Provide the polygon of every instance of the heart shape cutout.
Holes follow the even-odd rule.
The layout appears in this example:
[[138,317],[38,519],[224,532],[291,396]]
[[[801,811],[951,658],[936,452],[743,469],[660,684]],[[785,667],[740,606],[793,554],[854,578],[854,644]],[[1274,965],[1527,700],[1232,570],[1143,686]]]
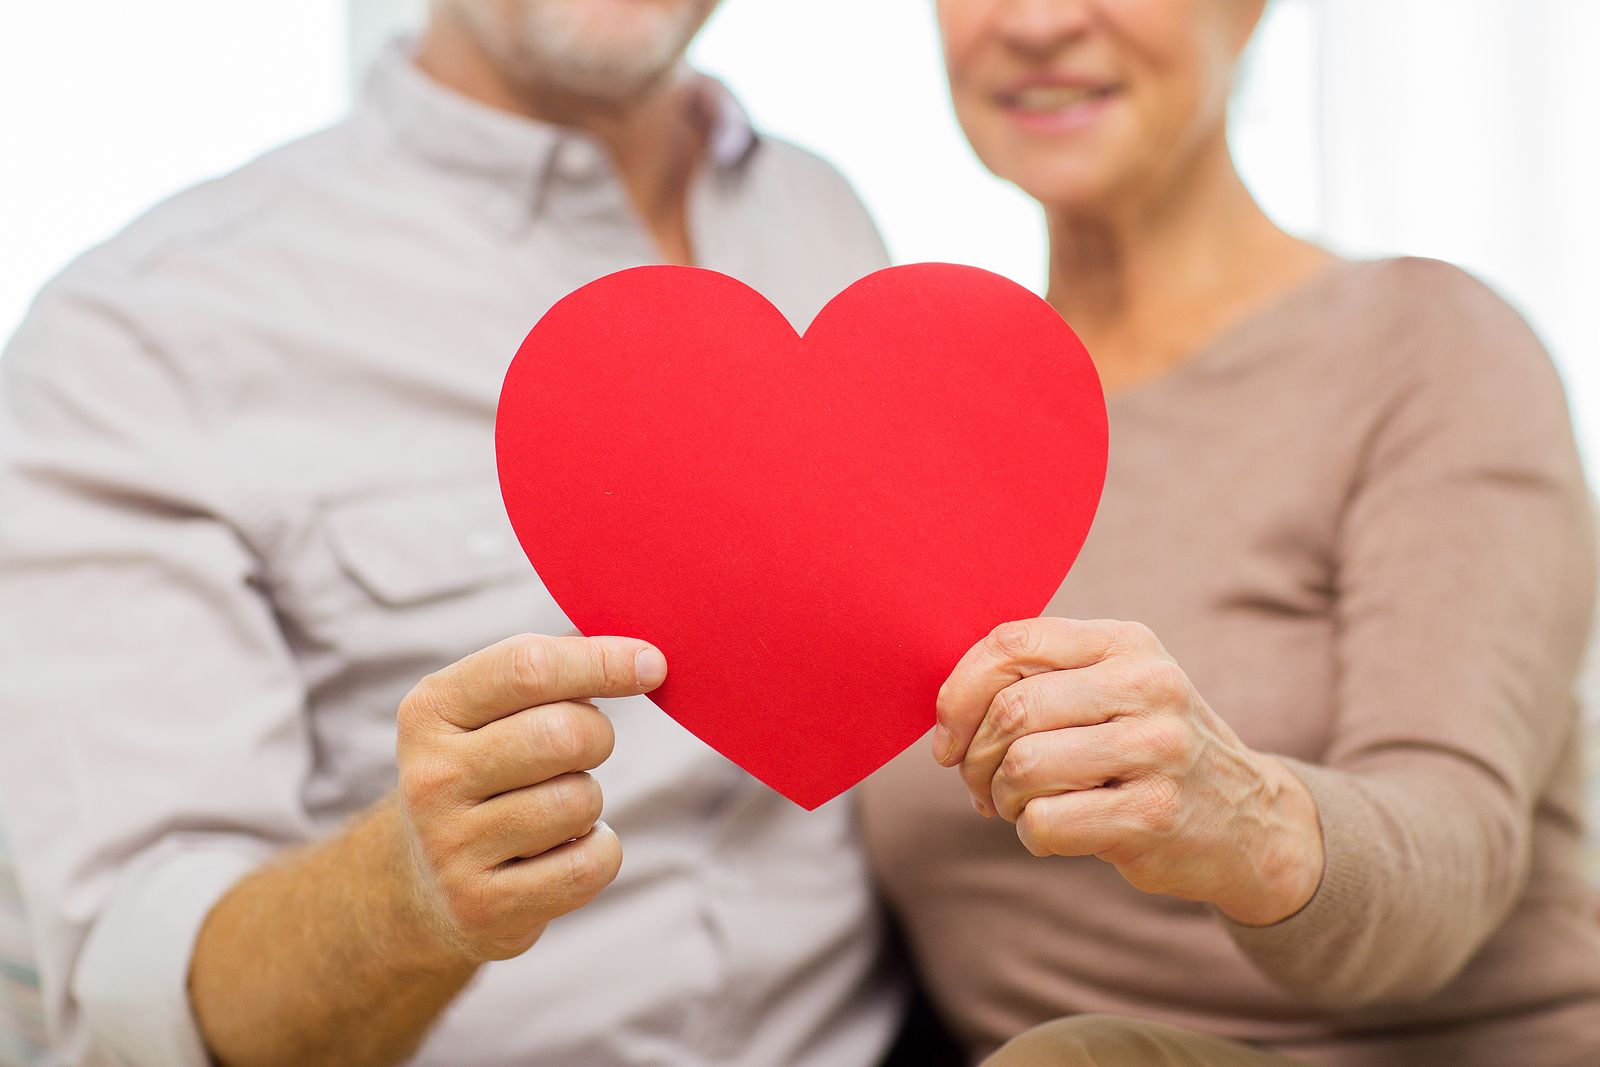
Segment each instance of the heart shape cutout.
[[825,306],[803,336],[756,290],[715,271],[675,266],[636,267],[598,279],[557,302],[530,331],[507,372],[497,416],[496,447],[502,491],[516,535],[549,591],[581,632],[644,637],[664,651],[670,670],[653,701],[705,743],[809,810],[859,782],[933,726],[937,690],[962,654],[999,622],[1038,615],[1060,585],[1087,535],[1104,481],[1107,441],[1105,401],[1096,371],[1080,341],[1048,303],[998,275],[962,265],[918,264],[880,270],[852,284]]

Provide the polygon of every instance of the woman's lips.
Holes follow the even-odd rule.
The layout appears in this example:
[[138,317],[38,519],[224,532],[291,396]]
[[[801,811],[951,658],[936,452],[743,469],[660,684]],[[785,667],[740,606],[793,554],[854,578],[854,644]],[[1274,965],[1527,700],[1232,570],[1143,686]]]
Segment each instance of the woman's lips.
[[1061,85],[1033,85],[1002,94],[998,101],[1007,115],[1023,127],[1037,132],[1056,133],[1082,129],[1096,121],[1120,94],[1120,86]]

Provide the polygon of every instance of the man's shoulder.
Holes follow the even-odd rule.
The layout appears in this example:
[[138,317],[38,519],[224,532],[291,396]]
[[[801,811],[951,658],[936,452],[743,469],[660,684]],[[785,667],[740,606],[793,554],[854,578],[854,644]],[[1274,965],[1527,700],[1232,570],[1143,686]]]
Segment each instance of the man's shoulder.
[[[196,336],[216,337],[215,328],[238,302],[231,298],[242,289],[260,288],[265,276],[294,269],[261,248],[288,216],[312,211],[331,216],[327,180],[354,164],[347,131],[343,123],[273,149],[230,172],[186,188],[149,208],[112,236],[80,254],[37,291],[24,318],[5,346],[4,361],[8,386],[19,390],[25,382],[72,381],[96,390],[117,376],[158,375],[188,382],[215,375],[219,366],[217,344],[189,345]],[[205,364],[206,374],[197,374],[195,360]]]
[[760,170],[763,177],[792,183],[798,188],[814,190],[817,194],[836,199],[843,204],[861,208],[860,197],[845,175],[831,162],[816,152],[790,140],[763,132],[758,135],[757,150],[752,153],[751,165]]
[[845,262],[850,279],[888,265],[888,255],[876,225],[857,190],[840,170],[819,154],[793,142],[763,132],[749,162],[753,180],[774,224],[785,218],[802,230],[792,238],[829,245]]
[[188,255],[227,254],[231,242],[273,222],[298,201],[319,195],[313,176],[348,164],[352,157],[351,133],[344,122],[269,150],[233,170],[188,187],[154,204],[110,237],[80,254],[51,283],[51,289],[112,284],[120,288],[136,287],[137,281],[176,257]]

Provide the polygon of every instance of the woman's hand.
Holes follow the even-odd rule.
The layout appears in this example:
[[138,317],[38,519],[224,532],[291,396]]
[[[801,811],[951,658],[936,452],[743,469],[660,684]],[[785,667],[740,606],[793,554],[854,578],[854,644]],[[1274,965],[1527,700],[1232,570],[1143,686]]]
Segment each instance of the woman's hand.
[[1316,805],[1303,783],[1279,760],[1250,750],[1207,704],[1149,629],[1136,623],[1042,618],[1003,624],[967,652],[939,691],[933,753],[940,764],[959,767],[979,813],[1015,822],[1020,840],[1034,855],[1093,856],[1114,864],[1128,881],[1141,890],[1208,902],[1239,923],[1264,926],[1292,915],[1310,899],[1321,879],[1324,857]]

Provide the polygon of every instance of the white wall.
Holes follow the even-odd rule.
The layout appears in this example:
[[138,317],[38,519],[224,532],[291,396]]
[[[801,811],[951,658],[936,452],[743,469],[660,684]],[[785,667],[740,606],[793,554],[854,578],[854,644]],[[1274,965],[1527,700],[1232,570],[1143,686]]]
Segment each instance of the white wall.
[[[1274,0],[1250,54],[1233,109],[1232,138],[1244,178],[1279,223],[1353,256],[1419,254],[1452,260],[1483,276],[1520,307],[1548,343],[1567,383],[1590,469],[1600,476],[1600,225],[1600,68],[1592,56],[1600,35],[1600,3],[1578,0]],[[699,62],[732,84],[765,127],[821,150],[845,169],[875,213],[898,260],[951,259],[986,266],[1037,288],[1043,277],[1043,238],[1036,212],[1020,193],[983,172],[962,141],[946,99],[928,0],[728,0],[694,51]]]
[[[1357,256],[1405,252],[1450,258],[1485,276],[1524,309],[1551,347],[1568,385],[1592,471],[1600,471],[1600,328],[1591,309],[1600,287],[1600,154],[1600,68],[1590,54],[1600,35],[1600,4],[1589,0],[1273,0],[1235,107],[1233,138],[1245,177],[1270,212],[1286,225]],[[0,6],[0,242],[0,337],[10,333],[33,291],[81,247],[108,234],[151,201],[335,117],[345,105],[352,74],[385,35],[420,18],[427,0],[228,0],[60,0]],[[763,127],[821,151],[841,166],[877,216],[897,260],[943,259],[980,264],[1038,288],[1043,278],[1044,240],[1036,210],[1022,194],[984,172],[963,143],[947,105],[929,0],[727,0],[693,50],[695,61],[730,82]]]
[[0,340],[10,335],[37,289],[82,249],[107,237],[150,204],[193,182],[234,167],[270,146],[334,120],[346,107],[345,15],[341,4],[318,0],[8,0],[0,5]]
[[1322,0],[1320,47],[1325,233],[1342,247],[1364,254],[1399,251],[1431,255],[1461,264],[1492,283],[1527,315],[1549,346],[1565,378],[1593,480],[1600,481],[1600,181],[1600,67],[1593,55],[1600,36],[1600,3],[1587,0]]
[[[1549,345],[1566,381],[1591,471],[1600,477],[1600,325],[1592,308],[1600,288],[1600,175],[1600,67],[1591,57],[1600,33],[1600,3],[1589,0],[1272,0],[1235,102],[1232,139],[1247,182],[1270,213],[1288,228],[1356,256],[1410,253],[1450,259],[1485,277],[1523,310]],[[1022,194],[984,172],[964,144],[948,107],[929,0],[726,0],[693,50],[695,62],[729,82],[764,128],[823,152],[843,169],[876,215],[897,261],[942,259],[979,264],[1037,288],[1043,280],[1044,239],[1037,211]],[[367,41],[420,15],[425,0],[353,0],[358,16],[352,40]]]

